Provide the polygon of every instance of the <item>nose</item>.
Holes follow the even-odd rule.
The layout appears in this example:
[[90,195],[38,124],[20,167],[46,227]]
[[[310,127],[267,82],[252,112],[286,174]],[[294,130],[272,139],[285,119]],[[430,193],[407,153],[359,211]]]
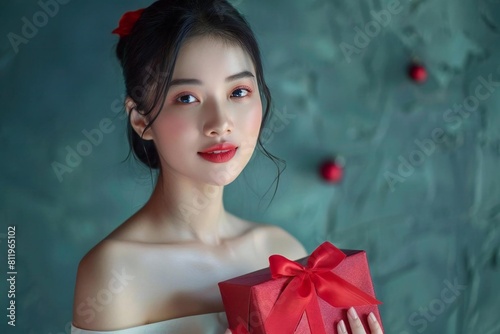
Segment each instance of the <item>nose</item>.
[[228,110],[217,103],[213,103],[206,111],[206,117],[205,122],[203,127],[203,131],[206,136],[213,137],[222,136],[232,133],[234,124]]

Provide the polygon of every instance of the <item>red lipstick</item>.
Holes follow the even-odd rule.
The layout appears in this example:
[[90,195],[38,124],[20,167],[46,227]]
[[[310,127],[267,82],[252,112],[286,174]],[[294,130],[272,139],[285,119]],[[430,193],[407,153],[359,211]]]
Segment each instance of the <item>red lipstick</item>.
[[210,147],[198,153],[202,158],[208,161],[216,163],[223,163],[231,160],[234,156],[238,147],[232,144],[228,143],[221,143],[223,144],[218,144]]

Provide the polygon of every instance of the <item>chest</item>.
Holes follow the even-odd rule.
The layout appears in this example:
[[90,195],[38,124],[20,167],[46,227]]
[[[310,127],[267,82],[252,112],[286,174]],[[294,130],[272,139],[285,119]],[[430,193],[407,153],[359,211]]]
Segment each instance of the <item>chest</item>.
[[191,314],[198,312],[220,312],[223,308],[217,283],[268,266],[268,260],[267,253],[261,247],[257,248],[250,243],[241,243],[236,246],[228,245],[219,248],[191,247],[181,247],[164,250],[160,249],[147,251],[142,256],[138,280],[141,284],[138,288],[142,297],[158,305],[170,304],[174,303],[182,307],[189,305],[191,309],[185,312]]

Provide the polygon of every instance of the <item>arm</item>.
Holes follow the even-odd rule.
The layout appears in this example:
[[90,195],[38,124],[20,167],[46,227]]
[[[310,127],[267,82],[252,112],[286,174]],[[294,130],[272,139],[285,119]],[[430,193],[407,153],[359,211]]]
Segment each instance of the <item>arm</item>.
[[91,330],[111,330],[130,327],[141,313],[135,306],[137,304],[132,302],[135,288],[134,273],[130,266],[120,261],[118,256],[114,255],[109,246],[95,246],[81,261],[78,268],[75,290],[73,312],[73,325],[79,328]]

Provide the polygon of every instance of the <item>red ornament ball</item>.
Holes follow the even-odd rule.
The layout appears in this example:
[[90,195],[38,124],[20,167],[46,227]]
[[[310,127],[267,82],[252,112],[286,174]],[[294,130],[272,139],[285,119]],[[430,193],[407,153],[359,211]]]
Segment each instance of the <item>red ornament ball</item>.
[[332,183],[336,183],[340,182],[343,176],[343,167],[337,163],[333,161],[327,161],[322,164],[320,169],[321,175],[325,181]]
[[411,64],[408,71],[410,77],[414,82],[418,83],[422,83],[426,81],[427,77],[427,71],[425,67],[423,65],[419,64]]

